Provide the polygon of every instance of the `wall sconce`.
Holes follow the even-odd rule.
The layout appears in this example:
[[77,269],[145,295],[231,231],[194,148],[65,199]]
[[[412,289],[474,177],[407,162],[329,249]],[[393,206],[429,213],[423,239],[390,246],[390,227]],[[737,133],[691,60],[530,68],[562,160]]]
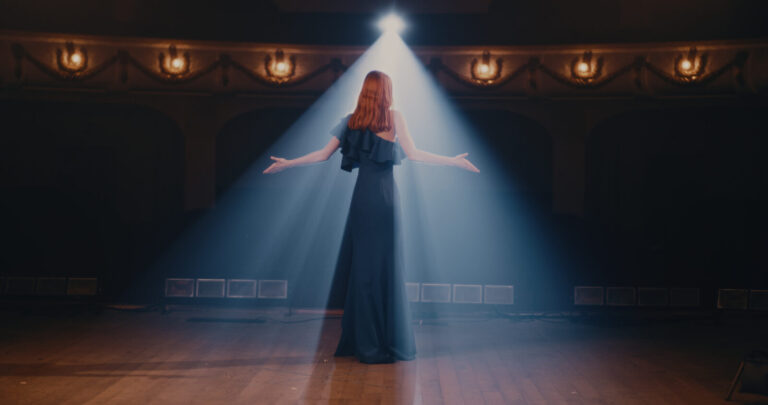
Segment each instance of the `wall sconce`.
[[86,50],[82,47],[75,49],[73,42],[66,42],[64,50],[60,49],[56,49],[57,63],[59,69],[68,73],[78,73],[82,72],[87,68],[88,62],[88,58]]
[[676,76],[685,81],[694,81],[700,78],[702,75],[706,66],[707,60],[707,54],[698,55],[695,47],[691,47],[689,50],[687,55],[681,54],[676,57],[674,67]]
[[281,49],[277,49],[274,54],[274,56],[268,54],[265,59],[265,70],[268,78],[273,81],[279,83],[284,83],[291,79],[294,76],[296,68],[296,59],[293,55],[288,58]]
[[502,64],[502,59],[500,58],[493,63],[491,61],[491,57],[490,52],[486,50],[483,53],[480,59],[474,58],[470,65],[470,72],[472,79],[483,84],[491,84],[501,76]]
[[583,55],[579,58],[575,58],[570,64],[571,76],[575,81],[582,83],[588,83],[600,77],[602,73],[603,62],[603,58],[601,57],[596,60],[592,57],[592,51],[585,51]]
[[158,58],[160,70],[163,74],[170,76],[180,76],[189,73],[190,69],[190,60],[189,53],[185,52],[180,55],[174,45],[170,45],[168,51],[168,57],[163,53],[159,54]]

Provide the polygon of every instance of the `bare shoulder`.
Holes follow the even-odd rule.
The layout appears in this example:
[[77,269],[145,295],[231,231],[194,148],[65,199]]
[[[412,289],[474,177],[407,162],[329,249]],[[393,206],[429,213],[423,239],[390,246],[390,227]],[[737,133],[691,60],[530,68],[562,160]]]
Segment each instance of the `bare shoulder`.
[[398,121],[402,122],[403,118],[403,117],[400,111],[398,110],[392,109],[391,111],[392,113],[392,117],[396,120],[394,121]]

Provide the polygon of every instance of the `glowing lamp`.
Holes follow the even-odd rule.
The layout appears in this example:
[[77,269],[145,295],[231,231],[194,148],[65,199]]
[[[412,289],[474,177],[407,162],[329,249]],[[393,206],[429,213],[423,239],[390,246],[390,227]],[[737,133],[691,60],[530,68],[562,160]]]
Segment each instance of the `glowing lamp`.
[[83,61],[83,57],[81,53],[79,52],[74,52],[70,57],[70,62],[73,67],[78,67],[82,65]]
[[401,32],[405,27],[405,22],[400,17],[393,13],[391,13],[379,19],[378,26],[384,33],[393,33],[397,34]]
[[687,82],[699,80],[702,76],[706,68],[707,62],[707,53],[699,54],[695,47],[691,47],[687,54],[681,54],[676,57],[674,66],[675,74],[677,78]]
[[183,69],[184,65],[184,61],[182,58],[178,57],[176,58],[175,58],[171,61],[171,65],[175,70],[179,70]]
[[577,57],[573,59],[570,65],[571,78],[570,79],[573,83],[582,84],[590,83],[599,78],[602,72],[603,58],[601,57],[593,58],[593,53],[587,49],[581,57]]
[[159,53],[158,57],[160,72],[174,78],[179,78],[184,75],[189,73],[190,65],[190,58],[188,52],[181,53],[177,51],[175,45],[170,45],[168,49],[168,53],[167,57],[164,53]]
[[294,76],[296,68],[296,59],[293,55],[289,57],[286,55],[282,49],[277,49],[274,53],[274,55],[267,55],[265,59],[265,68],[267,76],[270,80],[279,83],[284,83],[290,80]]
[[487,85],[493,83],[493,81],[500,77],[501,63],[501,59],[496,60],[494,64],[491,60],[491,56],[489,51],[485,50],[480,58],[474,58],[470,64],[470,74],[473,80],[481,84]]
[[56,49],[57,62],[59,69],[70,74],[81,73],[87,68],[88,60],[88,56],[86,50],[82,47],[75,48],[74,44],[71,42],[67,42],[63,50],[61,49]]

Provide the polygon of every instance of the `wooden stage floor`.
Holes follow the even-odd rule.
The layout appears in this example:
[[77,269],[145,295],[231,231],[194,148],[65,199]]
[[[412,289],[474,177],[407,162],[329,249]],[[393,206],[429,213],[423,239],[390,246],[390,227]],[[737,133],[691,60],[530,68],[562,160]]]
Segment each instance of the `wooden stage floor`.
[[[124,312],[109,310],[91,314],[67,310],[0,310],[0,404],[272,404],[317,403],[480,404],[721,404],[743,354],[768,342],[766,320],[725,317],[678,320],[649,320],[638,316],[617,318],[589,317],[539,319],[473,318],[467,316],[414,321],[419,357],[414,361],[380,365],[364,365],[351,358],[331,357],[340,333],[340,319],[322,319],[314,313],[285,316],[287,311],[277,308],[266,310],[224,309],[197,307],[161,314],[157,312]],[[768,398],[737,393],[736,402],[755,402]]]

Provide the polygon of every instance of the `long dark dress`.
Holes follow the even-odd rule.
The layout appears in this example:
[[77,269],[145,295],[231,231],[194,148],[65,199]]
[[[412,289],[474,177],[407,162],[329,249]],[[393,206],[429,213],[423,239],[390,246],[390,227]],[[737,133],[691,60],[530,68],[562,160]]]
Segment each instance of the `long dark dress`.
[[335,356],[355,355],[363,363],[381,363],[413,359],[415,355],[415,345],[402,270],[396,249],[396,210],[398,206],[398,195],[393,176],[393,165],[399,164],[404,155],[399,143],[385,140],[369,130],[352,130],[347,127],[348,115],[332,133],[340,139],[342,158],[341,170],[350,171],[358,167],[358,174],[339,256],[335,279],[341,282],[346,290],[342,323],[342,335]]

